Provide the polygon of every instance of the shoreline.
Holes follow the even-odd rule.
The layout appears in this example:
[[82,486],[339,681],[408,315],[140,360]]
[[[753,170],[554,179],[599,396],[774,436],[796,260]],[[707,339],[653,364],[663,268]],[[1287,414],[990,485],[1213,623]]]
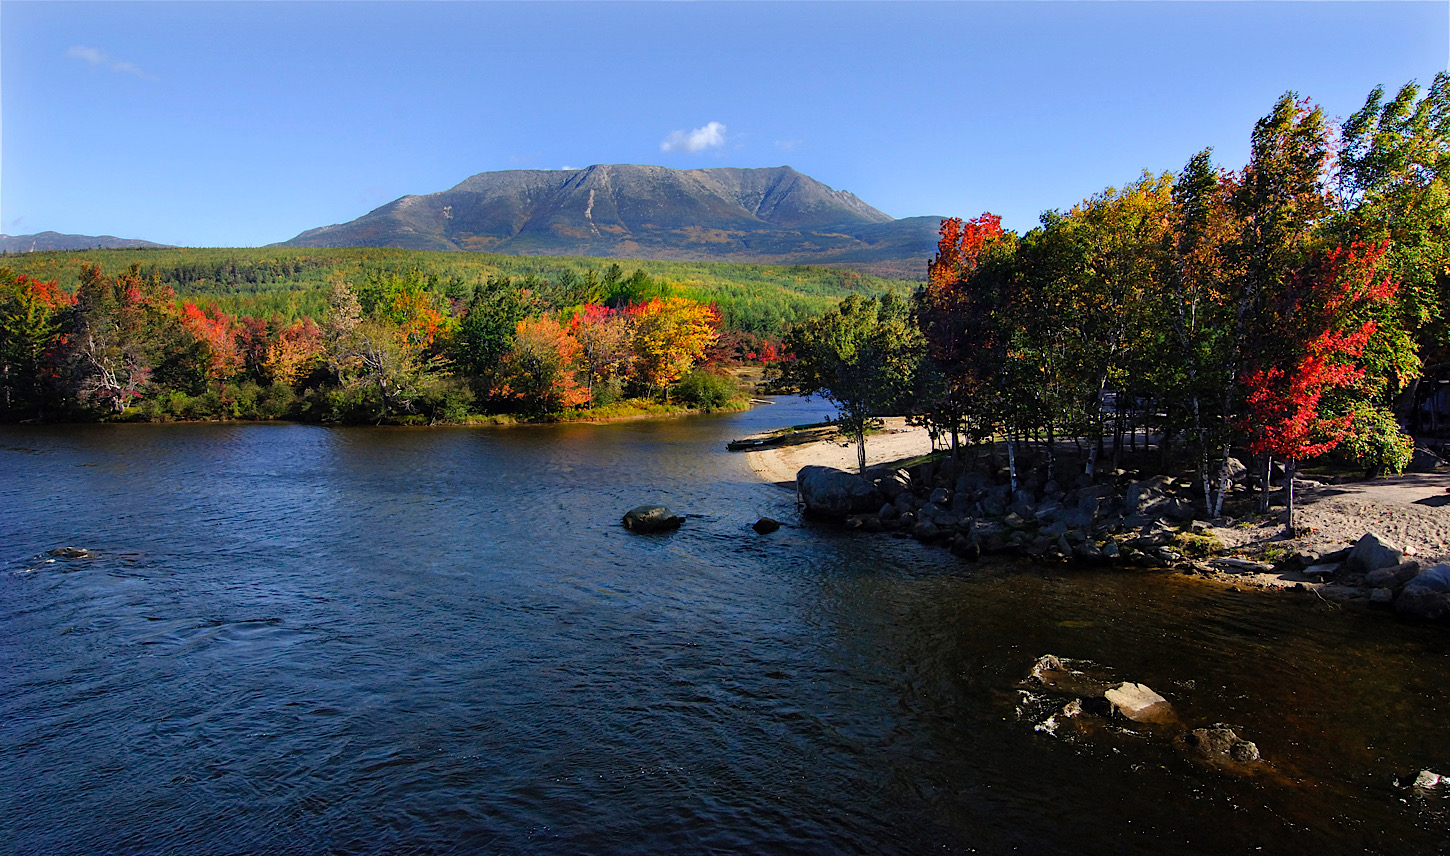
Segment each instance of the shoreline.
[[[1299,524],[1310,532],[1292,540],[1284,534],[1282,499],[1267,514],[1193,522],[1192,532],[1216,538],[1223,545],[1207,558],[1185,559],[1179,566],[1226,585],[1271,589],[1309,589],[1341,600],[1365,597],[1364,589],[1311,578],[1297,571],[1269,567],[1294,554],[1328,554],[1351,546],[1366,533],[1376,533],[1405,551],[1404,559],[1418,561],[1423,569],[1450,560],[1450,473],[1411,473],[1316,487],[1296,487],[1295,496]],[[745,452],[751,470],[763,481],[783,489],[795,490],[795,474],[806,465],[826,466],[856,472],[855,444],[838,438]],[[866,438],[868,471],[883,472],[933,451],[925,428],[906,426],[902,417],[887,418],[885,432]],[[1214,559],[1244,559],[1238,568],[1214,563]]]
[[561,418],[521,418],[508,414],[481,415],[472,420],[427,422],[390,419],[379,422],[338,422],[310,421],[288,418],[264,419],[110,419],[49,421],[27,420],[0,424],[22,427],[93,425],[119,426],[206,425],[303,425],[324,427],[401,428],[504,428],[575,424],[603,424],[653,419],[672,418],[745,412],[755,407],[773,402],[746,396],[715,409],[684,408],[647,412],[626,413],[614,416],[567,415]]

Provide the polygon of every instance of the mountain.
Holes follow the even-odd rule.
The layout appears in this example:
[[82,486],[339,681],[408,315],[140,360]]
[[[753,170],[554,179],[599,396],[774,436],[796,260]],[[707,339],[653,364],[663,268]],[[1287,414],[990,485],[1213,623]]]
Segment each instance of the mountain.
[[350,222],[305,231],[281,245],[313,247],[387,246],[424,250],[462,250],[524,255],[571,255],[645,259],[841,265],[884,275],[920,278],[935,248],[939,217],[894,219],[847,192],[835,190],[791,168],[678,170],[655,166],[598,165],[579,170],[511,170],[476,174],[445,192],[402,197]]
[[20,253],[36,251],[133,248],[144,247],[160,248],[171,246],[143,240],[119,238],[112,236],[90,236],[63,234],[52,231],[46,231],[37,234],[13,236],[0,234],[0,252],[9,253]]

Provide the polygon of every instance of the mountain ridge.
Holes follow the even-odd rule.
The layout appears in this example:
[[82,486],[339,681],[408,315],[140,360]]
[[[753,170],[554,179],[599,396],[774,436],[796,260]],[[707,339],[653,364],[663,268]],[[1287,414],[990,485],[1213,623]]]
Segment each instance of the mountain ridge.
[[309,247],[390,246],[416,250],[481,251],[519,255],[580,255],[621,258],[802,264],[832,264],[919,279],[934,248],[939,217],[894,219],[845,190],[836,190],[788,166],[754,169],[728,167],[692,170],[629,164],[591,166],[580,170],[507,170],[474,174],[446,190],[430,194],[403,196],[351,221],[307,230],[277,245]]
[[170,245],[137,239],[120,238],[108,235],[94,236],[65,234],[52,231],[45,231],[40,233],[13,236],[0,234],[0,252],[13,253],[94,249],[153,248],[166,248]]

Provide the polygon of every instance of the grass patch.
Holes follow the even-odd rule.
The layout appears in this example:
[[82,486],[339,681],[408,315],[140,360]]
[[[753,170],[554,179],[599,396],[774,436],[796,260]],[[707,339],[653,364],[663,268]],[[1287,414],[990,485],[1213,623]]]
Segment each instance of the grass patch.
[[1223,542],[1215,536],[1208,534],[1185,532],[1177,535],[1174,540],[1175,548],[1186,557],[1203,559],[1217,555],[1225,549]]

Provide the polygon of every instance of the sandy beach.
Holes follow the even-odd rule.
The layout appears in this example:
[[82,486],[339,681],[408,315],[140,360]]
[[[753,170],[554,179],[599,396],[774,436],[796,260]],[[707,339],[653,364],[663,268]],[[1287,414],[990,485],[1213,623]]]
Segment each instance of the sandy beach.
[[[854,442],[845,437],[798,445],[779,447],[747,452],[747,458],[753,470],[764,480],[794,491],[797,472],[806,465],[819,465],[854,471],[857,465],[857,454]],[[908,426],[904,417],[887,417],[882,432],[868,436],[866,446],[868,467],[928,454],[931,450],[930,438],[925,428]]]

